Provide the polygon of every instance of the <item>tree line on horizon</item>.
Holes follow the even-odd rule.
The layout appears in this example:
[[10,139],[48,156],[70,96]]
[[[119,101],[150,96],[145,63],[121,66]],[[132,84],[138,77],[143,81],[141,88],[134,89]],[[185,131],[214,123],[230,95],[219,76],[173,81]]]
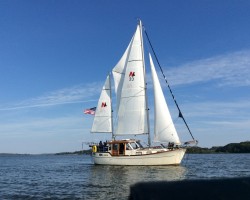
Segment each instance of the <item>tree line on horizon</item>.
[[224,146],[220,146],[209,148],[204,148],[196,146],[197,147],[191,147],[187,148],[187,153],[250,153],[250,141],[244,141],[246,142],[234,143],[230,143]]

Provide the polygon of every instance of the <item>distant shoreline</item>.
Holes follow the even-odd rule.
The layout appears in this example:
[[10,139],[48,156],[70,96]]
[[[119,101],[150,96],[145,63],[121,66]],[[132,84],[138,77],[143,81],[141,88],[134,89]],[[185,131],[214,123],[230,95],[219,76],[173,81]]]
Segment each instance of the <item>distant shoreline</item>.
[[[230,143],[224,146],[220,146],[208,148],[205,148],[196,146],[192,147],[188,147],[186,153],[189,154],[217,154],[236,153],[250,153],[250,141],[244,141],[246,142],[234,143]],[[1,156],[6,155],[6,156],[10,156],[21,155],[21,156],[36,155],[81,155],[85,154],[86,155],[90,155],[92,151],[90,149],[88,150],[81,150],[73,152],[69,152],[51,153],[34,154],[30,154],[10,153],[0,153]]]
[[250,141],[244,141],[246,142],[235,143],[231,143],[224,146],[220,146],[209,148],[195,147],[191,147],[187,148],[187,152],[185,153],[194,154],[213,154],[230,153],[250,153]]

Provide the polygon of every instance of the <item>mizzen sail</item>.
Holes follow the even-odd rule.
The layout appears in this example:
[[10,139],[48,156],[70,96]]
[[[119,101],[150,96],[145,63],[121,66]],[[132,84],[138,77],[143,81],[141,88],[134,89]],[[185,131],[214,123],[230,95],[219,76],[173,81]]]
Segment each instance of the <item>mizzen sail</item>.
[[103,86],[102,90],[98,103],[95,113],[95,115],[92,127],[91,132],[97,132],[108,133],[112,132],[112,116],[111,97],[111,92],[110,79],[110,75],[108,75],[105,82],[104,86]]

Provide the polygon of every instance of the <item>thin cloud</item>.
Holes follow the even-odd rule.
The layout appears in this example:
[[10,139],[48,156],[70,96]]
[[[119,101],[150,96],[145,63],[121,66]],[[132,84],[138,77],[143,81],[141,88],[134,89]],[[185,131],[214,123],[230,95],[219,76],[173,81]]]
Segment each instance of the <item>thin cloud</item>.
[[200,82],[217,81],[218,86],[250,86],[250,53],[249,49],[244,51],[241,51],[209,58],[196,61],[182,65],[178,67],[166,70],[166,74],[172,86],[173,85],[178,85],[191,84]]
[[101,88],[101,84],[99,83],[93,83],[91,84],[81,85],[75,86],[68,88],[64,88],[56,91],[50,92],[42,96],[25,100],[21,102],[17,103],[13,103],[12,105],[8,105],[3,107],[0,107],[0,111],[14,110],[30,108],[34,108],[52,106],[66,104],[72,104],[86,102],[96,101],[96,99],[90,99],[92,98],[96,95],[97,95]]
[[30,118],[24,119],[20,121],[0,124],[1,125],[1,129],[2,135],[10,135],[11,133],[15,133],[15,136],[19,135],[23,135],[25,132],[25,136],[28,133],[32,135],[39,133],[41,134],[48,133],[58,133],[58,134],[64,131],[71,131],[77,129],[81,131],[80,126],[78,125],[82,124],[82,118],[81,118],[74,116],[68,116],[68,117],[46,118]]
[[189,117],[199,118],[201,119],[211,117],[215,120],[219,118],[223,119],[227,119],[231,118],[234,121],[239,120],[250,117],[249,111],[250,105],[250,101],[248,100],[240,100],[236,101],[232,101],[228,102],[223,101],[219,102],[213,102],[211,101],[207,102],[203,102],[187,103],[182,105],[182,107]]

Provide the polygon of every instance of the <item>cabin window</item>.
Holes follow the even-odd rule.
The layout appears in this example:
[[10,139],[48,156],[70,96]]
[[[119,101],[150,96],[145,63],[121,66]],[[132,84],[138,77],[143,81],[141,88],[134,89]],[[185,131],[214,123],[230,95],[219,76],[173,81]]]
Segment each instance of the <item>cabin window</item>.
[[131,147],[134,149],[140,148],[139,147],[139,145],[138,144],[134,142],[135,143],[130,143]]
[[136,143],[140,148],[144,148],[143,147],[139,141],[137,141]]
[[128,144],[126,144],[126,150],[132,150],[132,147]]
[[118,144],[113,144],[113,150],[118,150]]

